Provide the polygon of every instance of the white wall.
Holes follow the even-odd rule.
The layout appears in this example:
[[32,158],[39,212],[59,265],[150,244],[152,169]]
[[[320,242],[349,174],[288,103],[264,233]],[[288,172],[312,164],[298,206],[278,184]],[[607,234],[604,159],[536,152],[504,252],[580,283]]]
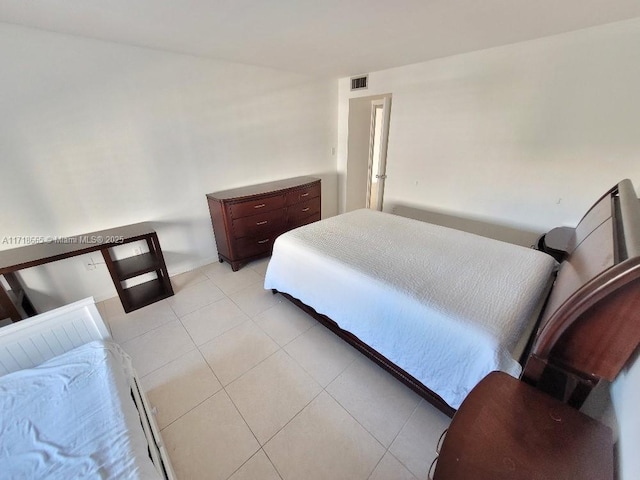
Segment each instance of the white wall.
[[587,208],[606,190],[623,178],[631,178],[636,188],[640,188],[640,61],[638,55],[640,40],[640,19],[638,19],[388,70],[369,73],[369,88],[356,94],[349,92],[349,78],[339,81],[339,126],[338,167],[340,178],[340,210],[344,211],[347,166],[346,129],[350,98],[386,93],[394,95],[391,114],[385,199],[385,210],[410,207],[461,216],[534,232],[542,232],[559,225],[575,225]]
[[[336,143],[336,82],[316,79],[290,73],[50,33],[0,23],[0,56],[3,65],[0,76],[0,250],[12,247],[1,242],[7,235],[72,235],[142,221],[151,221],[156,227],[171,275],[215,260],[216,250],[204,194],[237,186],[301,175],[317,175],[323,179],[323,216],[336,214],[337,198],[335,159],[330,150]],[[104,265],[90,272],[83,267],[84,258],[80,257],[25,271],[23,276],[38,307],[46,309],[89,295],[105,298],[116,294]]]

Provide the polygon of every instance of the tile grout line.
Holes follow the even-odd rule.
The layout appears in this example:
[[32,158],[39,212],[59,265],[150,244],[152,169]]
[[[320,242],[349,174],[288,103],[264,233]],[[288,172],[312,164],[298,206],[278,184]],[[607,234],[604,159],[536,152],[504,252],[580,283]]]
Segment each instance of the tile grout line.
[[316,395],[312,397],[310,401],[305,404],[300,410],[269,438],[265,442],[261,447],[263,448],[272,440],[283,430],[296,418],[315,400],[325,391],[322,388]]
[[279,478],[282,480],[282,477],[277,469],[267,454],[261,446],[258,450],[251,455],[248,459],[233,472],[227,478],[227,480],[231,479],[236,473],[240,470],[260,452],[264,453],[265,456],[276,472]]
[[[195,350],[197,350],[200,355],[205,362],[207,366],[211,371],[218,382],[222,385],[222,383],[211,366],[207,361],[200,349],[201,345],[198,345],[194,340],[191,334],[182,321],[181,317],[176,316],[176,320],[178,320],[180,324],[185,331],[194,347],[194,348],[174,359],[152,370],[141,377],[141,379],[161,369],[187,355]],[[155,327],[142,334],[125,341],[123,344],[141,337],[146,334],[165,326],[175,320],[173,319]],[[210,304],[201,307],[204,308]]]
[[262,450],[272,466],[276,472],[276,473],[281,480],[284,478],[280,471],[270,457],[263,447],[261,450]]
[[[256,325],[264,331],[264,333],[268,335],[275,342],[282,348],[290,344],[294,341],[299,337],[311,329],[314,325],[311,326],[305,330],[299,333],[289,341],[282,345],[275,339],[273,335],[269,334],[269,332],[263,327],[259,323],[255,321],[255,317],[251,319],[256,323]],[[273,305],[266,310],[257,315],[260,315],[276,307],[278,305]]]
[[236,411],[244,423],[247,428],[251,433],[259,447],[249,458],[253,457],[263,446],[258,439],[255,433],[240,410],[227,390],[225,386],[221,389],[223,390]]
[[[175,358],[170,360],[167,362],[157,367],[143,375],[139,376],[141,380],[149,375],[150,375],[165,367],[174,362],[180,359],[196,350],[197,350],[197,346],[194,345],[191,349],[182,354]],[[127,353],[130,357],[132,356],[128,354],[125,349],[125,353]],[[132,357],[132,363],[134,359]],[[136,368],[134,364],[134,369]]]
[[[243,377],[249,373],[254,369],[263,363],[274,355],[280,350],[282,350],[282,348],[278,346],[278,349],[273,352],[263,359],[238,376],[226,384],[226,385],[221,382],[220,382],[223,387],[224,388],[225,388]],[[211,369],[213,370],[212,366]],[[204,358],[204,353],[203,356]],[[206,362],[206,357],[205,360]]]
[[196,344],[196,349],[198,353],[204,362],[205,364],[211,372],[216,380],[220,385],[223,390],[224,386],[211,366],[198,346]]
[[[252,319],[257,315],[263,313],[271,307],[269,307],[265,309],[255,313],[256,314],[251,315],[244,310],[242,308],[234,299],[229,296],[229,299],[244,313]],[[236,294],[248,289],[258,284],[260,282],[254,282],[254,283],[247,285],[237,292],[233,293],[232,295],[236,295]],[[264,284],[264,278],[260,283]]]
[[[211,281],[221,292],[224,296],[219,301],[225,300],[225,298],[229,300],[241,310],[248,320],[250,320],[269,338],[278,346],[278,349],[257,364],[225,386],[220,380],[200,349],[201,345],[197,345],[193,337],[182,321],[183,317],[208,306],[216,302],[214,301],[206,304],[191,312],[188,312],[181,316],[174,309],[168,301],[167,304],[170,310],[173,314],[175,318],[170,319],[163,323],[152,328],[145,332],[130,338],[123,342],[124,343],[133,340],[162,327],[175,320],[178,320],[180,324],[187,334],[194,347],[176,358],[146,373],[141,379],[150,375],[191,353],[197,351],[199,356],[203,360],[214,377],[220,386],[220,388],[166,425],[161,430],[161,432],[168,428],[219,393],[223,391],[246,426],[249,430],[259,446],[259,447],[236,471],[238,470],[259,452],[262,450],[280,478],[282,478],[279,472],[271,460],[263,449],[262,445],[255,435],[253,431],[240,411],[227,390],[226,387],[242,377],[282,349],[282,347],[255,322],[254,318],[250,316],[220,288],[205,274],[202,275],[206,278],[189,286],[196,285],[202,283],[207,279]],[[105,319],[111,332],[111,323],[105,313]],[[263,314],[263,310],[255,315]],[[231,476],[236,473],[234,471]]]
[[[292,422],[318,398],[322,393],[326,393],[331,399],[333,399],[342,410],[359,425],[362,427],[365,432],[371,436],[371,438],[383,448],[384,452],[372,470],[367,477],[367,480],[371,476],[387,452],[388,451],[384,445],[356,419],[326,390],[326,388],[321,386],[321,390],[288,421],[266,441],[261,447],[264,451],[264,447],[271,441]],[[278,473],[279,475],[279,471],[274,463],[273,464],[265,449],[265,453]],[[412,475],[414,474],[409,470]]]
[[326,393],[343,409],[346,413],[372,437],[385,451],[385,454],[388,449],[377,437],[356,418],[348,411],[344,405],[328,391],[325,389]]
[[402,431],[416,412],[424,400],[422,397],[419,397],[419,401],[418,402],[414,408],[411,413],[407,418],[398,432],[394,437],[391,443],[390,442],[389,450],[393,444],[396,440]]
[[[118,340],[112,337],[115,342],[121,345],[122,345],[131,341],[139,338],[149,333],[167,325],[169,323],[175,320],[180,320],[178,316],[177,318],[177,315],[175,319],[171,319],[162,324],[155,326],[144,332],[140,334],[123,341],[124,340]],[[106,321],[109,322],[109,320]]]
[[[229,397],[234,406],[239,413],[254,436],[262,449],[267,444],[279,433],[317,398],[324,390],[321,384],[307,372],[304,372],[320,387],[320,391],[314,396],[290,419],[280,428],[262,444],[257,438],[246,420],[233,400],[231,396],[226,390],[226,386],[222,386]],[[281,346],[277,351],[270,355],[258,364],[227,385],[230,385],[247,374],[256,367],[281,350],[301,368],[294,359],[290,357],[288,353]]]
[[[406,419],[387,447],[379,440],[373,432],[372,432],[348,411],[346,407],[333,395],[327,389],[349,368],[360,359],[357,354],[350,363],[340,372],[324,387],[321,386],[323,391],[325,392],[359,425],[384,449],[384,452],[372,470],[367,478],[370,478],[373,473],[384,457],[386,453],[388,453],[398,460],[399,463],[410,472],[412,476],[415,476],[413,471],[412,471],[398,459],[393,454],[390,450],[391,447],[398,436],[407,424],[423,400],[420,398],[416,405]],[[287,355],[311,376],[311,373],[306,371],[302,365],[283,348],[283,349]],[[311,403],[310,401],[300,412],[289,421],[291,421]],[[280,430],[284,429],[287,426],[285,424]],[[270,441],[279,431],[268,440]],[[321,391],[312,401],[321,393]]]
[[[296,359],[292,357],[281,347],[260,362],[225,386],[220,381],[200,350],[198,346],[195,348],[203,359],[218,381],[221,386],[221,388],[178,417],[161,429],[161,432],[194,410],[223,390],[228,398],[259,446],[259,449],[237,469],[230,475],[232,476],[259,451],[263,451],[278,474],[282,478],[279,471],[264,449],[264,446],[268,443],[312,403],[320,395],[325,392],[357,423],[377,442],[385,449],[384,445],[380,444],[379,440],[370,432],[341,405],[326,389],[326,387],[323,387],[298,363]],[[274,355],[281,350],[320,387],[320,391],[305,404],[297,413],[262,444],[259,440],[242,413],[227,390],[228,386],[246,375],[261,364]],[[327,387],[347,369],[354,362],[352,362],[330,382]],[[177,359],[181,358],[195,350],[191,350]],[[376,465],[377,466],[384,456],[384,453]],[[167,365],[157,368],[154,372]],[[376,469],[374,468],[372,472]]]
[[207,401],[217,394],[218,393],[222,391],[223,389],[221,388],[215,392],[198,403],[193,407],[160,429],[161,433],[175,423]]
[[[324,392],[351,418],[383,448],[384,452],[366,478],[370,478],[379,466],[387,453],[411,474],[412,478],[416,476],[414,472],[391,452],[391,448],[416,412],[424,400],[420,399],[391,441],[388,448],[344,407],[327,389],[350,367],[357,361],[359,356],[355,355],[349,363],[334,377],[324,386],[295,358],[285,348],[297,339],[319,324],[314,321],[311,327],[298,333],[284,344],[280,345],[272,335],[256,321],[257,317],[281,303],[283,299],[250,316],[242,307],[220,288],[214,280],[203,272],[200,272],[203,278],[199,281],[184,287],[180,290],[200,284],[208,279],[224,296],[217,301],[228,299],[269,338],[279,347],[273,352],[226,385],[223,385],[201,350],[202,345],[197,345],[192,335],[183,322],[184,317],[216,302],[211,302],[179,317],[173,307],[169,304],[170,309],[186,332],[194,348],[178,357],[147,373],[145,377],[180,359],[196,350],[220,385],[219,389],[165,426],[162,431],[168,428],[219,393],[223,391],[260,447],[232,473],[228,478],[234,475],[261,451],[262,451],[280,479],[284,478],[267,453],[264,447],[278,435],[303,412]],[[320,387],[319,392],[315,395],[290,419],[262,444],[258,439],[232,398],[227,388],[272,357],[281,350]],[[166,325],[174,319],[171,319],[161,325],[156,326],[147,332],[128,339],[127,342]],[[259,282],[256,281],[231,294],[232,295],[257,286]],[[233,327],[208,341],[214,340],[235,327]],[[264,280],[264,275],[252,269],[257,274]],[[260,294],[255,294],[261,304]]]
[[[170,277],[170,281],[173,278],[190,273],[195,272],[199,275],[203,277],[203,279],[202,280],[198,280],[192,283],[190,282],[184,285],[181,285],[181,290],[190,286],[198,284],[207,279],[208,279],[207,275],[203,272],[199,271],[202,267],[198,267],[198,268],[173,276],[175,277]],[[177,294],[179,291],[175,291],[176,290],[174,287],[174,292]],[[174,286],[173,283],[174,279],[172,282],[172,287]]]
[[[324,392],[331,398],[333,399],[340,408],[369,434],[373,440],[379,444],[384,450],[384,452],[367,478],[369,478],[388,450],[370,431],[366,428],[336,399],[326,389],[330,384],[344,372],[348,366],[341,372],[325,387],[318,383],[316,379],[309,373],[292,357],[282,348],[281,348],[285,353],[317,383],[322,389],[290,419],[267,440],[266,440],[264,444],[261,444],[261,447],[264,451],[264,447],[283,430],[308,407],[314,401]],[[275,464],[272,463],[275,469]],[[353,364],[353,361],[349,365]],[[228,398],[231,398],[230,394]],[[264,454],[267,454],[266,450]]]
[[421,397],[420,400],[409,417],[407,419],[398,433],[394,438],[394,439],[390,445],[388,452],[404,467],[415,477],[418,478],[417,474],[407,465],[404,462],[391,452],[391,448],[400,434],[402,432],[413,416],[417,411],[422,403],[427,401]]

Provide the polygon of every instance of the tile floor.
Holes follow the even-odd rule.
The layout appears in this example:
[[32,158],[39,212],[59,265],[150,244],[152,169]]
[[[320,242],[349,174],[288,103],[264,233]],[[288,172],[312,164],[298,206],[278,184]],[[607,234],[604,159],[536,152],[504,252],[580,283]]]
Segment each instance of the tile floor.
[[426,479],[439,434],[450,424],[448,418],[282,297],[262,289],[267,260],[253,263],[234,273],[227,264],[217,263],[171,278],[176,295],[125,316],[117,297],[97,305],[110,327],[113,336],[131,356],[152,404],[157,408],[157,418],[178,479],[254,479],[258,480],[369,479],[383,480]]

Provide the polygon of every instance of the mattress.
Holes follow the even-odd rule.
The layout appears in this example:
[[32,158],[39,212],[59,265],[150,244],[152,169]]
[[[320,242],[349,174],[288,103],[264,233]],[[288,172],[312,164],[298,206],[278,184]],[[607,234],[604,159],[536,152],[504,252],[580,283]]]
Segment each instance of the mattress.
[[456,409],[472,388],[491,371],[500,370],[519,377],[518,349],[532,324],[548,290],[556,263],[550,256],[534,250],[439,226],[371,210],[357,210],[296,229],[279,236],[275,242],[265,279],[265,287],[287,293],[335,321],[342,329],[350,332],[420,381]]
[[151,479],[160,477],[149,457],[147,442],[142,429],[138,412],[132,399],[129,380],[133,372],[129,358],[115,343],[94,341],[52,359],[35,368],[17,371],[0,377],[0,476],[4,479],[33,479],[37,478],[58,479],[84,478],[89,479]]

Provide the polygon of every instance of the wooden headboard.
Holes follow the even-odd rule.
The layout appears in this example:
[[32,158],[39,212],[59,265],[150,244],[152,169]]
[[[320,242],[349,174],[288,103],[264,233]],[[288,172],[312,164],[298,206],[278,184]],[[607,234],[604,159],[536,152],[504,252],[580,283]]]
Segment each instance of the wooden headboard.
[[630,180],[623,180],[599,199],[580,221],[574,232],[569,249],[569,256],[561,265],[523,372],[524,380],[553,395],[576,406],[581,405],[589,391],[602,379],[613,380],[633,355],[640,342],[640,203]]

